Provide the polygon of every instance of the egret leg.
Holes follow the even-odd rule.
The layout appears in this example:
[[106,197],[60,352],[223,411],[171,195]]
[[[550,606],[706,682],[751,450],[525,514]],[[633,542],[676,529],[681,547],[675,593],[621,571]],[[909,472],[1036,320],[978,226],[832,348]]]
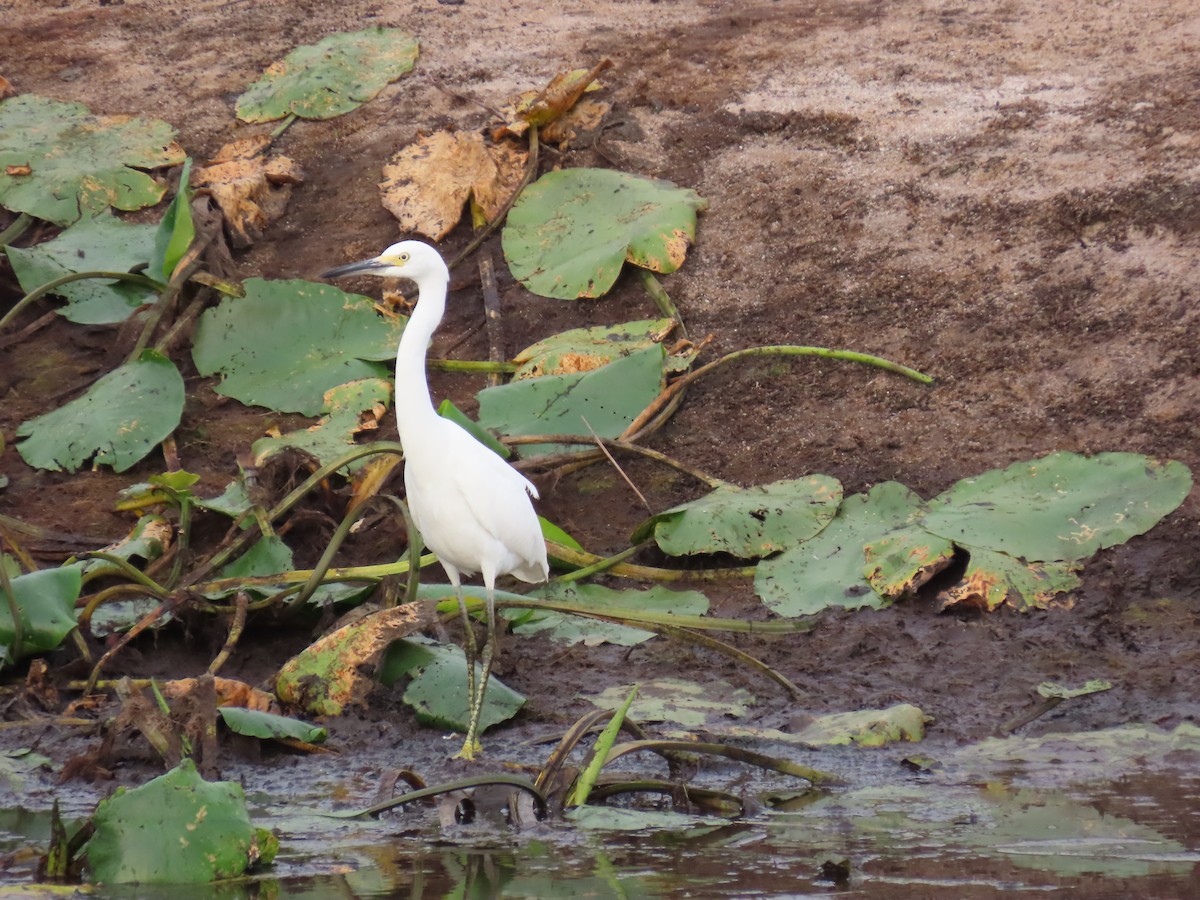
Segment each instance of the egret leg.
[[478,736],[479,724],[493,661],[498,650],[497,646],[494,589],[493,579],[485,578],[487,597],[487,635],[481,658],[481,672],[476,691],[472,696],[467,736],[458,757],[470,760],[483,751]]
[[[476,691],[475,676],[475,667],[478,656],[478,648],[466,602],[457,570],[445,566],[450,581],[454,587],[464,630],[464,652],[466,659],[467,670],[468,708],[473,710]],[[474,755],[466,755],[467,748],[464,744],[463,750],[456,758],[472,759]]]

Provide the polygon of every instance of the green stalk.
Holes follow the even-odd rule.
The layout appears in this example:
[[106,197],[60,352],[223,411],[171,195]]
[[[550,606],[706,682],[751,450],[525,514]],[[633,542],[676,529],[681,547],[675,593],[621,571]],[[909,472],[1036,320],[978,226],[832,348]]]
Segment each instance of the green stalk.
[[90,271],[66,275],[43,284],[19,300],[6,315],[0,318],[0,330],[10,323],[17,315],[34,302],[59,287],[71,282],[93,278],[124,281],[145,286],[161,293],[167,286],[151,278],[137,273],[126,272]]
[[28,228],[32,223],[33,219],[27,212],[21,212],[14,222],[0,233],[0,246],[7,246],[20,237]]

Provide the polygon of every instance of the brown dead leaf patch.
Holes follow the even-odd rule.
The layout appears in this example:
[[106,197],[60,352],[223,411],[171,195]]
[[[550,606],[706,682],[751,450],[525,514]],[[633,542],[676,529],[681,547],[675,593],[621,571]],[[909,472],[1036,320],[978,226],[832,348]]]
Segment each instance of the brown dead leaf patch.
[[291,159],[281,156],[265,158],[264,154],[272,139],[266,134],[234,141],[222,147],[208,164],[196,172],[193,181],[198,192],[212,197],[224,216],[231,243],[238,248],[248,247],[261,237],[266,226],[281,217],[286,209],[293,186],[304,181],[303,171]]
[[433,240],[440,240],[458,223],[467,199],[472,196],[483,215],[490,220],[498,214],[522,180],[528,154],[510,141],[487,146],[480,134],[443,131],[420,139],[399,151],[383,169],[384,180],[379,186],[384,207],[396,217],[402,231],[419,233]]

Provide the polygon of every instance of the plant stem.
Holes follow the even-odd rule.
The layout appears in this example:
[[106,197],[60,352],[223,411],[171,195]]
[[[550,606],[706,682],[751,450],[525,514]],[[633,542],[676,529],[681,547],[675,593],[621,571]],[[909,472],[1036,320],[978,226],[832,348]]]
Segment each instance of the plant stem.
[[167,286],[151,278],[137,273],[127,272],[91,271],[68,274],[43,284],[19,300],[0,320],[0,330],[10,323],[17,315],[34,302],[63,285],[76,281],[94,278],[100,279],[124,281],[148,287],[158,292],[165,290]]
[[0,246],[7,246],[20,237],[28,228],[32,223],[33,219],[27,212],[21,212],[12,224],[0,232]]

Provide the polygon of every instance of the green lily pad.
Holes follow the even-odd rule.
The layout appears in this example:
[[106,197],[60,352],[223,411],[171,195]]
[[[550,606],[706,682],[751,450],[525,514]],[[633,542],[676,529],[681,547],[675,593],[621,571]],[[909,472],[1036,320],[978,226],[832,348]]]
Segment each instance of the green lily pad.
[[920,708],[910,704],[898,704],[882,710],[858,710],[850,712],[828,714],[815,718],[799,731],[789,732],[755,726],[725,725],[710,730],[726,738],[777,741],[811,748],[834,746],[856,746],[874,748],[902,741],[916,742],[923,739],[928,719]]
[[270,862],[278,843],[266,832],[256,831],[251,824],[241,786],[234,782],[206,782],[199,776],[194,763],[188,758],[170,772],[132,790],[118,789],[113,796],[100,802],[94,818],[95,831],[85,848],[92,879],[101,883],[186,884],[206,883],[240,876],[254,864]]
[[239,707],[221,707],[217,710],[226,725],[235,733],[260,739],[293,740],[311,744],[323,743],[329,734],[327,729],[297,719],[257,710],[252,710]]
[[[381,414],[391,396],[392,386],[388,380],[380,378],[368,378],[337,386],[326,392],[322,418],[312,427],[275,437],[266,437],[254,442],[251,447],[256,465],[261,465],[270,457],[289,448],[297,449],[311,455],[323,465],[343,455],[356,445],[355,436],[361,429],[361,414],[378,408]],[[342,467],[341,472],[352,473],[368,461],[364,458]]]
[[907,523],[921,509],[921,498],[903,485],[893,481],[873,486],[867,494],[857,494],[845,499],[833,520],[815,538],[758,564],[754,585],[756,593],[771,610],[784,617],[816,614],[829,606],[854,609],[866,606],[880,608],[888,602],[872,589],[864,574],[864,546],[879,539]]
[[1083,560],[1104,547],[1115,546],[1146,531],[1179,506],[1190,491],[1193,479],[1187,467],[1177,461],[1162,461],[1132,453],[1105,453],[1090,457],[1063,451],[963,480],[932,501],[920,522],[927,530],[963,545],[1001,552],[1032,562]]
[[0,205],[65,226],[110,208],[133,210],[156,204],[166,190],[144,170],[182,163],[185,153],[174,140],[174,129],[163,121],[94,115],[82,104],[61,102],[34,95],[19,95],[0,102]]
[[184,382],[173,363],[157,351],[145,350],[137,358],[99,379],[84,395],[56,410],[21,424],[17,431],[19,453],[29,465],[42,469],[75,471],[93,456],[95,465],[111,465],[116,472],[124,472],[148,454],[179,425],[184,403]]
[[733,485],[722,485],[709,494],[656,515],[640,525],[630,539],[636,545],[652,535],[662,551],[673,556],[723,552],[747,559],[754,559],[796,546],[821,532],[835,516],[842,499],[842,486],[836,479],[825,475],[811,475],[803,478],[744,488]]
[[[644,610],[649,612],[694,615],[704,615],[709,609],[708,597],[697,591],[676,591],[657,586],[644,590],[633,589],[620,591],[594,584],[555,584],[533,591],[531,596],[585,606],[601,612],[610,608]],[[534,610],[512,629],[516,633],[526,635],[546,632],[555,641],[570,645],[581,643],[588,647],[608,643],[623,646],[633,646],[653,638],[654,632],[613,622],[606,622],[568,614]]]
[[597,326],[574,329],[556,334],[534,344],[517,354],[513,360],[520,366],[512,377],[517,380],[548,375],[580,373],[597,369],[621,357],[660,342],[655,340],[671,323],[671,319],[647,319],[610,326]]
[[227,298],[199,318],[192,357],[201,375],[222,374],[217,392],[246,403],[315,417],[323,410],[326,391],[355,380],[387,377],[390,368],[377,362],[394,358],[404,320],[387,321],[378,314],[370,298],[343,292],[335,287],[298,280],[274,281],[247,279],[244,298]]
[[[716,721],[728,718],[740,718],[746,715],[749,707],[755,703],[755,697],[747,691],[720,680],[706,677],[702,683],[673,678],[661,678],[639,683],[637,696],[633,701],[629,716],[639,722],[672,722],[687,728],[699,728]],[[615,710],[621,706],[630,692],[632,685],[618,685],[608,687],[598,695],[586,698],[599,708]]]
[[[91,218],[82,219],[51,240],[28,248],[6,247],[5,251],[22,290],[28,293],[43,285],[67,275],[88,271],[124,272],[149,262],[153,254],[156,228],[151,225],[123,222],[106,211]],[[125,321],[135,309],[151,300],[156,295],[150,288],[133,283],[100,279],[85,279],[61,285],[52,292],[68,302],[59,312],[70,321],[88,325],[111,324]]]
[[672,273],[683,263],[689,245],[694,240],[697,212],[704,209],[707,202],[694,192],[665,181],[604,169],[577,168],[549,172],[523,191],[507,217],[502,239],[503,250],[513,275],[535,294],[562,299],[602,296],[613,286],[625,261],[660,273]]
[[237,101],[236,114],[244,122],[266,122],[293,115],[308,119],[329,119],[350,111],[373,98],[385,87],[413,69],[420,47],[414,37],[399,29],[373,28],[363,31],[330,35],[313,45],[299,47],[271,66]]
[[[660,344],[636,352],[593,371],[572,375],[558,375],[522,380],[478,392],[480,425],[507,435],[558,434],[589,435],[588,425],[599,437],[618,438],[660,392],[662,386],[664,351]],[[536,444],[521,446],[523,456],[570,451],[586,452],[588,445]]]
[[54,650],[76,626],[75,603],[80,594],[82,579],[80,571],[72,566],[37,571],[11,578],[11,585],[21,625],[19,646],[10,604],[0,597],[0,667],[10,664],[23,657]]
[[[466,733],[469,719],[469,711],[466,658],[462,650],[457,647],[414,636],[396,642],[389,648],[382,668],[389,672],[385,684],[399,673],[407,674],[411,678],[403,694],[403,701],[412,708],[422,724]],[[526,698],[505,685],[495,677],[490,677],[480,717],[479,733],[494,725],[512,718],[526,702]],[[481,677],[482,668],[476,663],[476,678]]]

